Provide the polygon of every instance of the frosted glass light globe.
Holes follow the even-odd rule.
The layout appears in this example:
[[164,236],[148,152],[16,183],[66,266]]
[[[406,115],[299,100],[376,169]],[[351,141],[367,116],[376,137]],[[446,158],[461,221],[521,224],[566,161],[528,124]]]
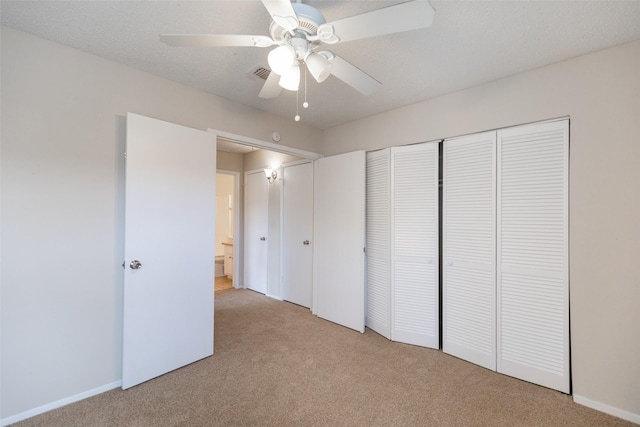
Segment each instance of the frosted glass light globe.
[[333,64],[325,57],[315,52],[311,52],[306,58],[305,61],[310,72],[316,81],[320,83],[327,79],[331,73]]
[[291,67],[282,74],[278,84],[283,88],[292,91],[297,91],[299,87],[300,79],[300,71],[299,66],[297,63]]
[[272,71],[278,75],[282,75],[293,66],[295,61],[296,61],[294,48],[289,45],[282,45],[272,50],[268,55],[268,64]]

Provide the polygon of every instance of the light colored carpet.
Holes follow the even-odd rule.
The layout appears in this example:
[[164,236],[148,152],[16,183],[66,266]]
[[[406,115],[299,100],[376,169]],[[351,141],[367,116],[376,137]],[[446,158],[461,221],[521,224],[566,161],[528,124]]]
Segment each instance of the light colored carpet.
[[570,396],[499,374],[433,350],[391,342],[371,331],[361,334],[315,317],[305,308],[271,299],[251,291],[234,289],[216,293],[215,355],[128,390],[114,390],[21,422],[17,426],[211,426],[219,425],[280,426],[626,426],[633,424],[573,403]]

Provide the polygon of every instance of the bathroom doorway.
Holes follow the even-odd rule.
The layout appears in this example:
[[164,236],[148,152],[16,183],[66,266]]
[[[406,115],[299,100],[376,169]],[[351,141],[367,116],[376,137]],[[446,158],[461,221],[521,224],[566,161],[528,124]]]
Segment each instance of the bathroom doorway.
[[237,173],[231,172],[218,171],[216,177],[216,225],[215,248],[215,292],[232,288],[234,284],[234,240],[236,216],[236,187]]

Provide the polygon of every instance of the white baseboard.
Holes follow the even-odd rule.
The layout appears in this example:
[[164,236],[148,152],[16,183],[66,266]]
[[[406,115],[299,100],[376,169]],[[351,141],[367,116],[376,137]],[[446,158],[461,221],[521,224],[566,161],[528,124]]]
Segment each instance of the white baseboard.
[[0,420],[0,426],[4,427],[9,425],[26,419],[64,406],[99,394],[120,387],[121,387],[122,381],[116,381],[72,396],[17,414]]
[[280,301],[285,301],[280,297],[276,296],[267,294],[264,294],[267,296],[273,299]]
[[582,405],[617,417],[640,425],[640,414],[633,413],[617,408],[580,396],[574,394],[573,397],[574,402]]

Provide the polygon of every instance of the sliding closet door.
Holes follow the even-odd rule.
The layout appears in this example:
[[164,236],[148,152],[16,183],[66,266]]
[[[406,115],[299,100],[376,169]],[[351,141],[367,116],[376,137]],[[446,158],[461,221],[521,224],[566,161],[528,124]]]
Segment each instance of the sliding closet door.
[[495,276],[496,204],[495,182],[496,132],[488,132],[444,141],[443,174],[443,351],[490,369],[496,370],[496,280]]
[[392,259],[392,340],[434,348],[439,348],[439,282],[438,251],[438,143],[430,143],[410,146],[391,148],[392,204],[391,212]]
[[519,378],[568,393],[570,392],[569,373],[568,236],[568,120],[530,125],[498,131],[498,371]]
[[390,198],[390,149],[366,153],[366,235],[367,289],[366,296],[367,300],[366,321],[366,326],[391,340],[391,282],[390,211],[391,207]]

